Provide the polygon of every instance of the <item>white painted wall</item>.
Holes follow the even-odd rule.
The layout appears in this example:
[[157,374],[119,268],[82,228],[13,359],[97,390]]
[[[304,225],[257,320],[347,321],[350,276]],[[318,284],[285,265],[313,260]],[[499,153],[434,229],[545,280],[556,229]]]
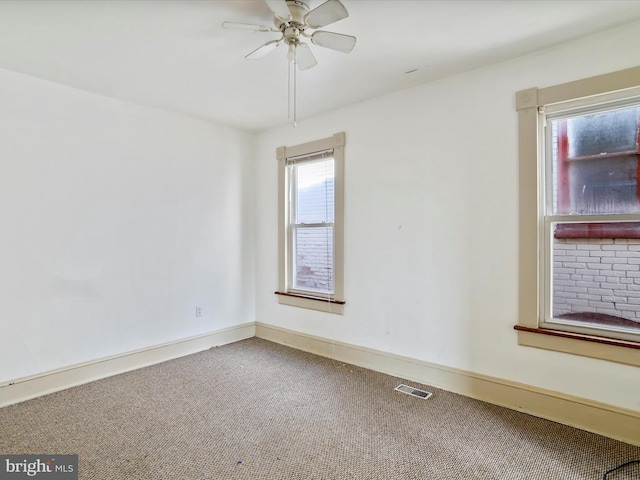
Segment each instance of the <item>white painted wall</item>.
[[[256,139],[257,320],[275,326],[475,372],[490,375],[640,411],[639,368],[517,345],[514,326],[517,322],[518,246],[517,125],[514,97],[516,91],[532,87],[543,87],[640,65],[640,50],[634,48],[640,23],[635,23],[494,66],[362,103],[329,114],[300,121],[297,128],[285,127],[261,133]],[[322,138],[344,130],[346,135],[345,315],[340,316],[280,305],[273,294],[277,287],[277,179],[276,148]]]
[[[0,383],[10,380],[254,321],[254,207],[251,165],[253,135],[193,119],[114,100],[0,70],[0,219],[3,228],[0,243]],[[202,318],[195,318],[195,305],[202,306]]]

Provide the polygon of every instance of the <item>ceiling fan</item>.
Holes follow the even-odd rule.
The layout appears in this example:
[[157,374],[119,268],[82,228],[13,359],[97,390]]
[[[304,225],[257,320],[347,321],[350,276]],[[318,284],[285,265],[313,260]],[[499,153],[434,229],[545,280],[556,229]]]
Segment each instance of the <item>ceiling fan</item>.
[[274,50],[283,43],[288,45],[288,61],[297,64],[298,69],[303,70],[311,68],[317,64],[316,59],[309,47],[302,39],[307,38],[315,45],[346,53],[350,53],[356,43],[356,37],[322,30],[316,30],[348,17],[348,12],[342,3],[338,0],[328,0],[313,10],[309,9],[308,0],[264,0],[274,15],[274,27],[253,24],[229,22],[223,22],[222,27],[244,29],[265,32],[272,32],[281,33],[281,38],[267,42],[244,57],[248,59],[256,59],[261,58]]

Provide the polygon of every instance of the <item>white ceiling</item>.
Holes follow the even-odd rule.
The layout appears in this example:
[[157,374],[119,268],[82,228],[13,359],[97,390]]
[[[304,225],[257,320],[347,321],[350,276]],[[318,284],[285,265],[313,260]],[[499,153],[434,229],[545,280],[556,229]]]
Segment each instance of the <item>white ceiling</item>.
[[[107,96],[182,113],[255,132],[287,123],[287,65],[285,48],[280,48],[261,60],[246,61],[243,56],[279,34],[221,28],[223,20],[271,25],[272,15],[263,0],[1,0],[0,5],[0,67]],[[298,120],[394,91],[494,63],[590,33],[640,19],[640,0],[519,0],[473,1],[399,0],[342,0],[351,16],[323,29],[357,36],[358,43],[350,55],[311,45],[319,65],[298,75]],[[308,0],[312,9],[323,1]]]

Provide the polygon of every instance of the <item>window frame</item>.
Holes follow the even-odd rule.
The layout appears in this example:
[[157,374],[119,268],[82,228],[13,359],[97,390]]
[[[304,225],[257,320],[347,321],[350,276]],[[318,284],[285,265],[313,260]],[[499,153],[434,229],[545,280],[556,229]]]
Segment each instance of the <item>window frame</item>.
[[546,301],[544,282],[545,254],[545,242],[544,199],[540,192],[539,182],[543,182],[544,143],[542,139],[543,128],[541,112],[555,104],[584,101],[585,106],[593,104],[594,97],[606,94],[615,96],[617,91],[623,99],[631,89],[640,87],[640,66],[628,69],[544,88],[532,88],[516,92],[516,110],[518,114],[519,198],[519,302],[517,331],[518,343],[522,345],[602,359],[631,365],[640,366],[640,342],[576,332],[543,328],[543,306]]
[[[278,164],[278,288],[275,293],[280,304],[305,308],[330,313],[343,314],[345,302],[344,297],[344,159],[345,133],[341,132],[326,138],[289,147],[282,146],[276,149]],[[291,218],[290,187],[288,175],[288,159],[311,156],[331,151],[334,162],[334,210],[333,233],[333,294],[326,294],[322,292],[306,291],[293,288],[293,277],[291,266],[293,262]]]

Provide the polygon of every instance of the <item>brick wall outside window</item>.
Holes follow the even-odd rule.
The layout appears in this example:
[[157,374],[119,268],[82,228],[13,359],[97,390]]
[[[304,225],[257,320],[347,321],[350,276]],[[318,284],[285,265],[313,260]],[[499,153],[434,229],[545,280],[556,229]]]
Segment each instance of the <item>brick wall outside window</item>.
[[554,240],[553,301],[553,316],[556,317],[564,314],[590,312],[615,316],[635,321],[640,323],[640,239],[556,239]]

